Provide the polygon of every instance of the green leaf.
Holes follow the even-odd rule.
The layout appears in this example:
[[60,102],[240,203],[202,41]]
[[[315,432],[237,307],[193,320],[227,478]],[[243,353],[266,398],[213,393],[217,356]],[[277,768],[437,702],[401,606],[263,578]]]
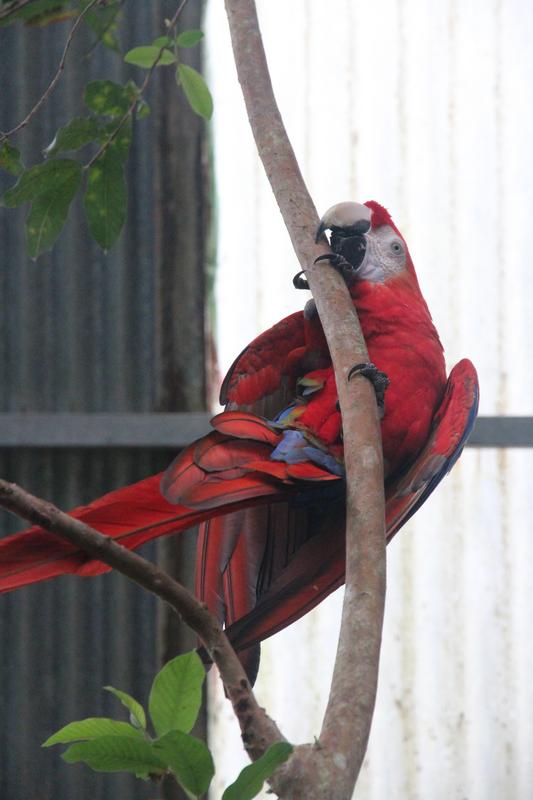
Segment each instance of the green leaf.
[[26,25],[35,25],[46,24],[46,21],[57,21],[57,19],[67,18],[76,14],[72,11],[66,11],[62,8],[69,3],[69,0],[36,0],[24,6],[5,19],[0,21],[0,27],[6,26],[19,20],[24,21]]
[[85,88],[84,102],[94,112],[99,115],[115,117],[124,115],[130,107],[135,96],[135,92],[132,83],[124,86],[109,80],[96,80],[88,83]]
[[173,38],[166,36],[161,36],[152,41],[152,46],[159,48],[159,49],[164,46],[167,47],[173,46],[175,41]]
[[[127,158],[131,144],[132,138],[132,128],[131,121],[129,120],[123,124],[118,132],[109,146],[120,158],[124,162]],[[117,127],[116,121],[109,123],[102,128],[100,141],[103,145],[111,135],[115,134]]]
[[112,247],[121,232],[125,220],[127,199],[122,156],[118,149],[110,145],[90,168],[84,203],[91,233],[100,246],[106,251]]
[[151,68],[157,62],[157,66],[166,66],[175,63],[175,55],[169,50],[165,49],[161,50],[161,47],[153,46],[140,46],[132,49],[125,54],[124,61],[131,64],[145,68]]
[[197,29],[193,29],[184,31],[179,34],[176,39],[178,46],[183,47],[190,47],[194,46],[202,39],[204,35],[202,31]]
[[173,730],[164,735],[153,744],[155,754],[162,759],[175,775],[184,788],[196,796],[204,794],[208,789],[215,770],[211,754],[207,747],[202,741],[179,730]]
[[66,159],[56,159],[32,168],[24,172],[15,186],[5,192],[2,198],[2,204],[8,207],[15,207],[27,202],[32,202],[32,207],[26,222],[26,233],[29,256],[36,258],[52,246],[64,225],[71,202],[81,182],[82,168],[79,162]]
[[112,2],[108,1],[105,6],[102,4],[98,4],[84,16],[84,21],[92,30],[96,34],[97,40],[102,42],[105,46],[117,53],[120,53],[120,48],[117,36],[118,21],[122,16],[122,1]]
[[21,157],[20,151],[5,140],[3,144],[0,147],[0,167],[12,175],[18,176],[24,172],[24,168]]
[[127,693],[110,686],[105,686],[104,689],[110,692],[118,698],[121,702],[130,712],[130,716],[133,718],[131,723],[144,730],[146,730],[146,715],[143,707],[140,703]]
[[200,708],[202,696],[202,684],[205,677],[205,670],[199,657],[194,651],[179,656],[168,662],[155,677],[150,694],[149,703],[150,715],[158,737],[172,730],[177,730],[189,732],[193,726]]
[[109,49],[118,55],[122,54],[121,53],[120,43],[117,35],[115,31],[111,29],[109,29],[102,35],[101,40],[104,45]]
[[107,718],[88,718],[83,720],[73,722],[65,726],[47,739],[42,745],[42,747],[48,747],[56,744],[65,743],[82,740],[91,740],[106,736],[131,736],[137,738],[142,737],[142,733],[137,729],[127,723]]
[[251,800],[260,792],[264,783],[281,764],[285,762],[293,750],[292,745],[286,742],[277,742],[269,747],[266,753],[253,763],[243,769],[234,783],[227,787],[222,796],[222,800]]
[[84,118],[74,118],[65,126],[59,129],[50,145],[44,151],[44,156],[51,156],[63,151],[77,150],[97,138],[99,131],[99,126],[97,120],[92,117],[86,117]]
[[71,745],[61,757],[68,763],[83,762],[96,771],[108,772],[123,771],[131,772],[140,777],[145,777],[151,774],[162,774],[166,768],[166,764],[157,756],[151,743],[143,738],[136,738],[128,736],[103,736],[96,739]]
[[81,167],[78,161],[67,159],[55,159],[38,165],[22,173],[17,183],[5,192],[2,198],[2,204],[8,207],[16,207],[33,200],[38,196],[58,188],[62,188],[63,184],[79,174]]
[[213,103],[211,95],[202,75],[190,66],[179,63],[177,70],[177,77],[178,83],[182,85],[183,89],[191,107],[197,114],[208,120],[212,117]]
[[38,196],[33,202],[25,224],[28,253],[32,259],[36,259],[43,253],[52,248],[64,225],[68,214],[70,204],[80,185],[82,173],[80,164],[80,170],[64,182],[62,186]]

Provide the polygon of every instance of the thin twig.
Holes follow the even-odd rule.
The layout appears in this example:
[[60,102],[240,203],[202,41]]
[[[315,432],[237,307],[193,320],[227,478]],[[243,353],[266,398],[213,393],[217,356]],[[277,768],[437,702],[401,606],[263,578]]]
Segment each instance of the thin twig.
[[227,694],[232,704],[240,725],[243,741],[252,758],[259,758],[272,743],[285,740],[275,724],[258,705],[241,663],[214,615],[184,587],[155,565],[82,522],[67,515],[52,504],[30,494],[15,484],[0,479],[0,506],[68,541],[94,558],[107,564],[171,605],[183,619],[199,636],[211,658],[218,668]]
[[68,35],[56,73],[40,98],[23,120],[13,128],[6,132],[0,132],[0,143],[25,127],[36,114],[40,108],[50,95],[58,82],[64,69],[65,61],[73,39],[86,14],[96,5],[103,0],[92,0],[82,11],[76,19]]
[[[128,120],[134,112],[139,100],[143,95],[160,60],[166,47],[165,43],[161,47],[156,59],[148,71],[144,80],[136,95],[134,100],[123,116],[119,121],[116,127],[90,160],[84,167],[84,170],[88,170],[107,149],[117,136]],[[182,0],[176,12],[167,24],[167,32],[172,31],[176,26],[180,16],[188,0]]]
[[32,3],[38,2],[38,0],[12,0],[12,2],[4,4],[0,9],[0,21],[8,18],[26,6]]
[[318,222],[317,213],[304,183],[274,98],[253,0],[225,0],[237,70],[258,150],[298,258],[309,282],[326,337],[335,371],[343,423],[345,463],[347,478],[346,587],[339,644],[327,711],[318,743],[297,748],[289,761],[272,782],[274,789],[287,800],[324,800],[333,796],[338,800],[351,798],[367,745],[376,693],[385,593],[385,537],[382,454],[379,422],[374,394],[366,380],[346,381],[353,363],[369,361],[366,346],[349,293],[340,276],[313,264],[315,257],[327,251],[325,244],[314,245],[314,235]]

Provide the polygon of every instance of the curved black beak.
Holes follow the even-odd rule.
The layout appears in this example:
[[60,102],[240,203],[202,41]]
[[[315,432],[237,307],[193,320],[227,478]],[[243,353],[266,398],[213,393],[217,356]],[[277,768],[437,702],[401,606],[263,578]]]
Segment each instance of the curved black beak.
[[351,265],[354,271],[357,271],[365,259],[367,243],[366,235],[358,233],[351,235],[339,235],[332,231],[331,244],[332,250],[345,258]]
[[333,206],[325,212],[316,231],[315,242],[317,243],[327,230],[331,231],[330,244],[333,253],[351,266],[351,273],[353,277],[365,259],[367,244],[367,235],[371,228],[371,211],[367,206],[352,202],[344,202]]

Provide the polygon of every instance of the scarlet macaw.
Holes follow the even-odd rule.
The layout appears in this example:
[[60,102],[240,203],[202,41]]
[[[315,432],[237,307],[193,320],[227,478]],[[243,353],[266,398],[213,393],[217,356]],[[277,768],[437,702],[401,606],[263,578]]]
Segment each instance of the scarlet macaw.
[[[312,300],[303,311],[292,314],[255,339],[235,361],[222,385],[221,400],[227,409],[212,420],[214,431],[185,449],[165,473],[111,493],[70,513],[131,549],[155,537],[181,531],[201,522],[196,565],[196,592],[224,623],[252,678],[258,666],[258,643],[303,615],[344,582],[344,480],[341,420],[329,352]],[[478,409],[478,379],[471,361],[461,360],[446,378],[442,346],[421,293],[407,245],[386,210],[372,200],[366,204],[342,203],[325,212],[318,234],[331,230],[332,261],[348,282],[373,364],[357,368],[374,381],[381,406],[388,541],[424,502],[458,458],[472,428]],[[91,559],[60,538],[35,527],[0,541],[0,593],[64,573],[95,575],[108,570],[106,565]]]

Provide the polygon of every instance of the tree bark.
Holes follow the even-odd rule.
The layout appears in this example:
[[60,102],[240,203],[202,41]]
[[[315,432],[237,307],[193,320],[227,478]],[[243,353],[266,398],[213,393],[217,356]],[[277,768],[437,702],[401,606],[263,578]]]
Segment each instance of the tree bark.
[[299,261],[309,282],[326,337],[334,366],[343,421],[344,451],[347,480],[346,585],[340,637],[329,701],[320,738],[316,744],[299,747],[272,783],[273,788],[286,800],[320,800],[332,797],[333,786],[336,800],[347,800],[351,797],[366,750],[376,695],[386,581],[385,529],[382,452],[379,422],[374,394],[369,381],[359,378],[348,383],[347,376],[353,364],[368,361],[368,354],[360,326],[348,291],[341,277],[331,269],[313,264],[316,257],[328,251],[324,242],[314,244],[314,235],[319,222],[317,213],[304,183],[274,97],[253,0],[225,0],[237,70],[257,148]]

